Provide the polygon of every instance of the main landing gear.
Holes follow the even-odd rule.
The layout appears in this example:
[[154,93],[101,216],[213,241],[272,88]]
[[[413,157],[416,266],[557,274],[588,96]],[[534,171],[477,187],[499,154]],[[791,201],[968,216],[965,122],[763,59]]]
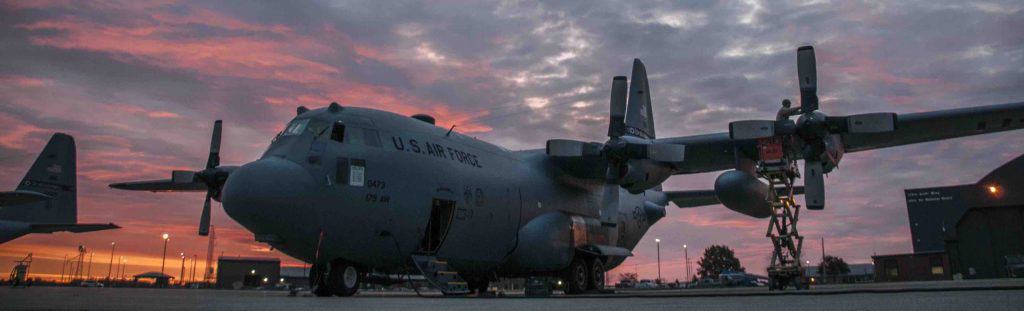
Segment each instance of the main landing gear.
[[562,272],[563,288],[564,292],[569,295],[581,294],[588,291],[603,290],[605,286],[605,270],[603,262],[598,258],[587,258],[577,255],[573,262]]
[[338,296],[345,297],[354,295],[358,290],[364,277],[364,272],[358,267],[342,260],[335,260],[329,266],[322,264],[315,265],[311,268],[310,275],[310,284],[315,295],[321,297],[325,297],[333,295]]

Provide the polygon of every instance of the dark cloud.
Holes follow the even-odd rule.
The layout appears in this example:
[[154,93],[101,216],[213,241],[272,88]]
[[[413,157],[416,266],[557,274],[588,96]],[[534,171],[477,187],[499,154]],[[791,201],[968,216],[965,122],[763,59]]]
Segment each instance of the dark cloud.
[[[225,163],[254,159],[299,105],[320,106],[332,101],[405,113],[433,112],[444,126],[455,124],[469,134],[515,149],[538,148],[550,137],[604,140],[610,79],[616,75],[629,75],[632,58],[642,58],[650,74],[659,137],[722,132],[731,120],[772,117],[782,98],[797,98],[794,48],[811,42],[817,48],[822,109],[832,115],[876,111],[910,112],[1012,102],[1024,99],[1024,6],[1017,2],[918,2],[802,1],[764,2],[755,0],[735,2],[505,1],[495,2],[279,1],[112,3],[74,2],[65,6],[29,2],[0,4],[0,81],[0,122],[1,172],[21,172],[52,131],[69,131],[81,139],[84,214],[147,222],[137,207],[120,206],[129,195],[108,190],[104,183],[124,179],[165,177],[166,169],[200,166],[211,121],[225,118]],[[836,240],[830,252],[864,262],[871,253],[909,251],[902,189],[971,182],[1024,150],[1017,132],[847,155],[838,171],[828,178],[830,209],[805,216],[805,235]],[[717,207],[674,211],[649,234],[663,238],[667,255],[676,259],[684,242],[697,249],[717,242],[736,246],[746,264],[759,268],[767,262],[763,223]],[[185,235],[199,211],[201,198],[184,195],[166,198],[130,196],[143,206],[158,210]],[[716,173],[671,178],[666,189],[710,188]],[[628,264],[638,263],[646,273],[653,270],[652,242],[644,241]],[[226,247],[243,253],[252,248],[240,233]],[[16,184],[19,173],[0,178],[2,185]],[[223,225],[240,230],[218,210]],[[664,269],[682,275],[679,264]]]

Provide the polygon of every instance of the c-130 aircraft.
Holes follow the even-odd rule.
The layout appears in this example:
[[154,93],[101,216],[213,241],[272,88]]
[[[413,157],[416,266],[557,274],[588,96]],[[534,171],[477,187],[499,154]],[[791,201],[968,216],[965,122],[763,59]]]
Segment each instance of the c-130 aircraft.
[[[1024,128],[1024,102],[909,114],[878,113],[829,117],[818,111],[813,47],[797,49],[802,106],[787,113],[800,115],[794,123],[786,114],[775,120],[732,122],[729,132],[670,138],[656,138],[646,67],[635,59],[628,89],[626,77],[618,76],[612,82],[608,139],[605,143],[550,139],[545,149],[511,151],[434,125],[434,118],[422,114],[408,117],[381,110],[344,106],[334,103],[319,109],[297,108],[297,114],[258,160],[239,166],[219,165],[221,121],[215,122],[209,158],[204,170],[172,172],[172,179],[110,184],[117,189],[152,191],[206,191],[206,198],[198,230],[201,236],[209,232],[211,199],[220,201],[228,215],[256,235],[255,239],[312,265],[310,279],[317,296],[353,296],[362,282],[387,282],[380,275],[419,273],[447,295],[483,290],[498,277],[548,276],[562,278],[566,294],[577,294],[604,286],[604,272],[621,264],[649,228],[664,215],[668,201],[682,207],[718,204],[753,217],[775,219],[778,205],[770,195],[777,186],[763,183],[761,170],[769,161],[788,168],[789,195],[803,191],[808,209],[822,209],[825,203],[822,174],[833,170],[846,153]],[[663,191],[661,184],[671,176],[724,170],[711,191]],[[804,189],[791,186],[800,175],[794,164],[804,159]]]

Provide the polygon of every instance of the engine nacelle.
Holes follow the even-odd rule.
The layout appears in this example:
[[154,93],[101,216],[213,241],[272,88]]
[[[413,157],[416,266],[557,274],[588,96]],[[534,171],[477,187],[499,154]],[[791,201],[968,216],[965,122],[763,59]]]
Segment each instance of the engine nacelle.
[[769,194],[769,186],[756,177],[743,171],[731,170],[723,173],[716,179],[714,188],[716,196],[722,204],[731,210],[753,217],[760,218],[766,218],[771,216],[771,206],[768,200]]
[[648,160],[631,159],[619,170],[625,172],[616,182],[632,194],[637,194],[657,186],[673,175],[671,169],[654,161]]

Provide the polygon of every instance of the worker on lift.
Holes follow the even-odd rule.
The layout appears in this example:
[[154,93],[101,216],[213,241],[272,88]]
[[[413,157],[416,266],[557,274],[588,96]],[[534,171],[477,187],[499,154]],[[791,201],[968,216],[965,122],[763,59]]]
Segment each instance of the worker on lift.
[[791,101],[788,99],[783,99],[782,106],[779,110],[777,114],[777,121],[787,120],[790,116],[796,115],[800,113],[800,107],[791,107]]

